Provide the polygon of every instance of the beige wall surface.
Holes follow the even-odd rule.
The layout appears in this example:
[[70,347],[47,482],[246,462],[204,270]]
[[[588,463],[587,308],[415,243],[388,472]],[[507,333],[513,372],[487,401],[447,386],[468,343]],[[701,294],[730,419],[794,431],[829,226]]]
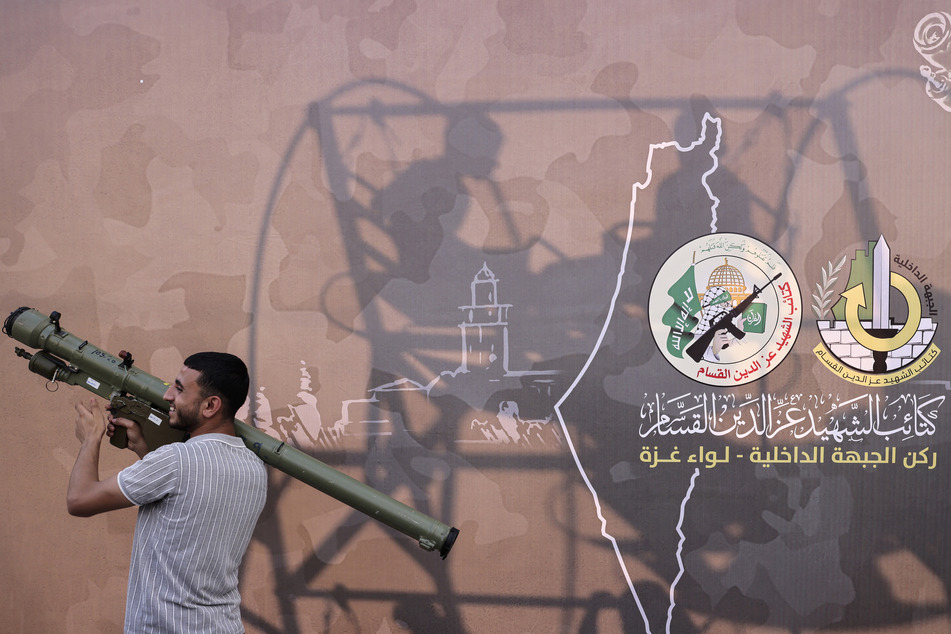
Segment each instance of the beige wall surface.
[[[22,306],[62,313],[62,327],[112,354],[129,349],[139,368],[168,380],[192,351],[227,350],[248,359],[254,383],[246,417],[269,434],[461,531],[447,559],[276,469],[270,471],[269,499],[240,572],[247,632],[950,632],[951,403],[947,332],[951,113],[951,2],[845,0],[696,2],[344,0],[5,0],[0,3],[0,318]],[[0,449],[0,631],[39,633],[121,632],[134,510],[81,519],[66,514],[65,487],[77,450],[71,406],[87,392],[31,374],[3,336],[4,440]],[[133,461],[132,452],[105,447],[102,473],[113,474]],[[710,345],[686,348],[707,330],[715,335]]]

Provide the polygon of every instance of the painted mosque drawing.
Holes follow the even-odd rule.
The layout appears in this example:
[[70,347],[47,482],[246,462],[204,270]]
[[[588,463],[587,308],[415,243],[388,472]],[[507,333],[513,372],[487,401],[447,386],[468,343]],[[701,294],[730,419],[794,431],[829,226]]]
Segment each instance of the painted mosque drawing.
[[339,446],[345,438],[383,436],[406,433],[400,409],[412,409],[399,404],[416,400],[450,396],[464,401],[473,415],[469,427],[459,433],[456,442],[530,446],[560,445],[563,440],[559,426],[553,423],[556,394],[554,386],[559,370],[519,370],[510,368],[509,310],[513,305],[500,302],[499,280],[486,262],[470,281],[468,303],[459,307],[464,317],[458,325],[460,332],[460,363],[458,367],[446,370],[424,382],[404,377],[369,389],[369,396],[345,400],[341,405],[339,417],[332,425],[324,425],[317,407],[317,400],[305,362],[301,361],[299,403],[288,406],[290,415],[273,417],[271,408],[262,388],[257,394],[257,408],[254,421],[257,426],[302,449],[327,449]]

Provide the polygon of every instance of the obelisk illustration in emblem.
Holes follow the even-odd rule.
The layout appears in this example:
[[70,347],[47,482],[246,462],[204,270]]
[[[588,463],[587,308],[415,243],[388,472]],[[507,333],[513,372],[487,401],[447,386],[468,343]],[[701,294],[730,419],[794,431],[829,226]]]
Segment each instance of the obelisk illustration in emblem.
[[890,283],[889,277],[890,269],[888,262],[889,258],[889,248],[887,243],[882,237],[876,244],[873,254],[872,329],[886,331],[884,338],[889,330],[889,297],[890,293],[889,289]]

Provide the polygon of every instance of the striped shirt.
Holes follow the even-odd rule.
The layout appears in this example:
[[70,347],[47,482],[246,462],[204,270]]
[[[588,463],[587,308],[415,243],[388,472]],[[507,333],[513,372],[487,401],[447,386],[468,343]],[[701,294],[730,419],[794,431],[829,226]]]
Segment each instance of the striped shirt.
[[119,473],[118,482],[122,493],[139,508],[133,543],[124,631],[139,634],[150,632],[226,633],[243,632],[238,587],[238,570],[266,498],[266,472],[263,462],[236,437],[220,434],[204,434],[182,443],[174,443],[158,448]]

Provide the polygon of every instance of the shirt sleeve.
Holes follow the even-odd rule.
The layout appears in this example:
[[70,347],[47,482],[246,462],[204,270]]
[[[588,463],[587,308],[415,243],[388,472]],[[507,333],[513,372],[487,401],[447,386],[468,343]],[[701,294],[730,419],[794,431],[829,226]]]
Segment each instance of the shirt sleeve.
[[139,506],[160,500],[173,492],[178,482],[181,462],[179,453],[173,443],[159,448],[150,452],[140,460],[119,472],[117,480],[120,489],[124,496],[135,505]]

